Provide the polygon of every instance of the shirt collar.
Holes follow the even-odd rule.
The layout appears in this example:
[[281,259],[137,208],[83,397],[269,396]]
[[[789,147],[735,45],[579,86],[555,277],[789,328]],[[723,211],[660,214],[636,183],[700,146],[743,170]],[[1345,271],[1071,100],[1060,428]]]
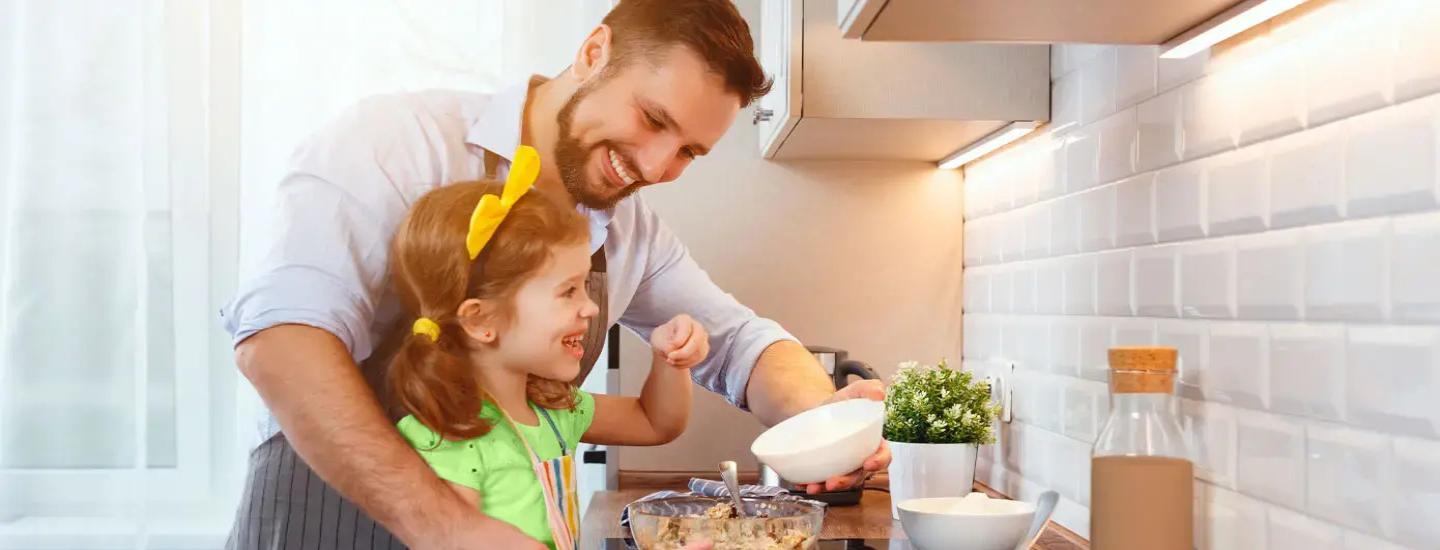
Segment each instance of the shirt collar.
[[515,150],[519,146],[525,105],[529,92],[533,86],[546,82],[546,78],[537,75],[502,90],[493,97],[489,104],[470,127],[466,137],[466,141],[498,155],[507,161],[511,161]]

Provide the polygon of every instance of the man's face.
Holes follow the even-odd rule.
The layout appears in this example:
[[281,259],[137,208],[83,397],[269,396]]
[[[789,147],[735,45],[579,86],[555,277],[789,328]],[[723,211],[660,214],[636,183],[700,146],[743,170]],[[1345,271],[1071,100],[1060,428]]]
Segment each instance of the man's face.
[[579,89],[558,113],[559,138],[554,156],[565,186],[578,202],[592,208],[605,210],[646,185],[674,181],[695,158],[706,154],[725,133],[739,110],[739,98],[725,88],[722,77],[710,71],[701,58],[686,47],[676,46],[664,52],[636,56],[622,67],[612,67]]

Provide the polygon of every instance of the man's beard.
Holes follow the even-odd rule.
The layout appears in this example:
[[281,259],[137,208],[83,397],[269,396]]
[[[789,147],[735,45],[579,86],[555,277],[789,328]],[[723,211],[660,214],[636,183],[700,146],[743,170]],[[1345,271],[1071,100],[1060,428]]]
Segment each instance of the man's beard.
[[642,185],[629,185],[608,196],[596,190],[613,188],[608,182],[592,182],[588,180],[585,167],[588,150],[572,133],[572,125],[576,107],[594,88],[603,83],[603,79],[581,86],[564,105],[557,115],[558,133],[558,140],[555,146],[555,160],[561,180],[568,191],[577,202],[588,208],[599,210],[609,209],[622,200],[639,190]]

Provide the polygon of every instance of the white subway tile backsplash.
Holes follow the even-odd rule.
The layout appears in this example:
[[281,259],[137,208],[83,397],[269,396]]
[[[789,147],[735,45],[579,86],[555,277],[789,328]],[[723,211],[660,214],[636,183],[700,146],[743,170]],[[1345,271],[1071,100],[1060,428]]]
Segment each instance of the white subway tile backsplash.
[[1011,312],[1018,314],[1033,314],[1037,312],[1036,304],[1037,298],[1037,280],[1035,264],[1031,262],[1015,265],[1012,271],[1010,280],[1011,290]]
[[1060,317],[1055,319],[1050,323],[1051,337],[1051,373],[1072,377],[1079,377],[1080,329],[1080,322],[1072,318]]
[[1440,191],[1437,187],[1437,167],[1440,163],[1440,98],[1427,98],[1356,117],[1346,121],[1349,132],[1346,157],[1346,187],[1348,198],[1347,216],[1355,217],[1433,209],[1440,203]]
[[1138,131],[1136,110],[1129,107],[1095,124],[1098,138],[1097,182],[1104,184],[1135,174],[1135,160]]
[[1081,255],[1066,259],[1064,290],[1064,313],[1070,315],[1093,315],[1095,311],[1095,258],[1091,255]]
[[1066,196],[1052,202],[1051,217],[1050,250],[1051,255],[1063,255],[1079,251],[1080,233],[1080,199],[1076,196]]
[[1107,382],[1109,370],[1108,359],[1108,350],[1112,345],[1111,320],[1104,318],[1089,318],[1078,321],[1078,331],[1079,343],[1078,350],[1079,372],[1082,378],[1103,382]]
[[1245,236],[1236,239],[1236,307],[1239,318],[1248,319],[1300,319],[1304,290],[1304,250],[1302,246],[1302,231],[1290,230]]
[[1340,219],[1344,200],[1344,121],[1282,138],[1271,143],[1270,195],[1271,221],[1273,227],[1286,227],[1322,223]]
[[1343,534],[1343,550],[1414,550],[1416,549],[1404,547],[1376,537],[1354,531],[1346,530]]
[[1082,124],[1089,124],[1104,118],[1115,111],[1115,90],[1116,48],[1109,46],[1098,46],[1092,59],[1085,61],[1079,69],[1081,90],[1081,99],[1080,118]]
[[1219,550],[1262,549],[1267,548],[1267,507],[1259,501],[1218,487],[1208,486],[1205,492],[1208,497],[1208,501],[1203,508],[1202,531],[1207,545],[1201,550]]
[[993,270],[989,270],[990,304],[987,311],[993,313],[1010,313],[1012,309],[1013,289],[1013,269],[1009,266],[999,266]]
[[1185,61],[1155,59],[1155,46],[1065,45],[1052,48],[1052,122],[1037,134],[967,169],[965,186],[963,364],[980,375],[1016,371],[1017,422],[999,425],[999,444],[982,449],[979,478],[1022,499],[1048,488],[1063,494],[1056,521],[1088,534],[1089,448],[1109,410],[1108,348],[1152,343],[1179,351],[1176,392],[1196,467],[1196,548],[1234,550],[1440,548],[1440,328],[1440,32],[1440,2],[1429,0],[1325,0],[1286,13]]
[[965,320],[970,323],[967,333],[963,337],[965,348],[964,352],[967,360],[982,361],[1000,356],[1001,336],[1001,330],[997,319],[991,315],[965,315]]
[[1440,327],[1430,326],[1392,327],[1372,326],[1352,326],[1348,330],[1347,420],[1352,424],[1382,431],[1440,438],[1440,406],[1436,403],[1440,392]]
[[998,228],[1004,232],[1002,237],[1003,246],[1001,256],[1003,262],[1012,262],[1022,260],[1024,256],[1026,227],[1024,217],[1024,212],[1020,210],[1013,210],[995,216],[999,223]]
[[1236,411],[1237,422],[1236,473],[1237,488],[1244,493],[1295,509],[1303,509],[1306,501],[1306,449],[1305,426],[1290,418],[1253,411]]
[[1062,438],[1053,438],[1051,447],[1055,454],[1051,470],[1055,474],[1053,484],[1055,489],[1064,497],[1084,506],[1089,506],[1091,473],[1090,468],[1091,443]]
[[1296,34],[1306,34],[1304,52],[1306,95],[1309,107],[1308,121],[1312,126],[1378,108],[1388,103],[1393,80],[1393,41],[1375,38],[1393,36],[1393,31],[1379,20],[1381,9],[1365,9],[1363,2],[1332,2],[1323,5],[1298,25],[1309,28],[1297,30]]
[[1233,488],[1235,467],[1236,423],[1234,409],[1215,403],[1185,399],[1181,403],[1181,412],[1191,450],[1196,458],[1196,474],[1198,478],[1218,485]]
[[1345,376],[1346,338],[1344,327],[1336,325],[1277,324],[1270,327],[1270,363],[1269,384],[1272,411],[1336,421],[1342,420],[1346,388]]
[[1116,186],[1107,185],[1081,194],[1077,196],[1081,209],[1080,217],[1081,223],[1081,251],[1107,250],[1114,247],[1115,227]]
[[1158,239],[1163,242],[1200,237],[1205,234],[1205,207],[1204,172],[1202,164],[1192,162],[1164,169],[1156,173],[1155,186],[1155,222]]
[[1156,323],[1154,320],[1139,318],[1120,318],[1112,320],[1112,338],[1111,347],[1134,346],[1148,346],[1155,345],[1155,327]]
[[1229,318],[1234,316],[1233,301],[1235,251],[1233,241],[1226,239],[1181,245],[1179,249],[1179,260],[1181,311],[1183,316],[1199,318]]
[[1178,317],[1178,309],[1176,297],[1176,246],[1170,246],[1136,248],[1134,255],[1134,268],[1132,277],[1135,311],[1137,315],[1156,317]]
[[1342,550],[1343,539],[1341,529],[1323,521],[1296,513],[1281,507],[1269,507],[1268,512],[1269,521],[1268,536],[1269,547],[1275,549]]
[[1153,221],[1154,206],[1153,201],[1154,173],[1147,173],[1121,181],[1116,186],[1117,201],[1116,206],[1116,242],[1118,246],[1132,246],[1156,242]]
[[987,271],[978,268],[964,269],[963,282],[963,295],[964,313],[983,313],[988,311],[990,299],[989,292],[989,276]]
[[1157,324],[1157,345],[1175,348],[1178,354],[1177,367],[1179,371],[1179,379],[1177,383],[1177,392],[1184,396],[1195,399],[1203,398],[1204,379],[1209,343],[1209,326],[1207,322],[1187,320],[1159,320]]
[[1096,258],[1096,310],[1100,315],[1127,316],[1134,314],[1131,303],[1131,250],[1121,250],[1099,254]]
[[1208,76],[1186,85],[1182,90],[1183,151],[1185,160],[1195,159],[1233,148],[1235,144],[1233,121],[1233,110],[1222,81],[1214,76]]
[[1098,183],[1098,157],[1099,139],[1095,126],[1086,126],[1075,129],[1066,135],[1065,155],[1066,191],[1072,193],[1093,187]]
[[1400,0],[1392,13],[1397,24],[1396,33],[1397,57],[1394,65],[1396,72],[1395,94],[1397,102],[1433,93],[1440,92],[1440,38],[1434,31],[1440,27],[1440,6],[1431,0]]
[[1388,521],[1389,505],[1388,496],[1394,483],[1393,474],[1395,467],[1391,455],[1391,440],[1387,436],[1328,426],[1312,425],[1308,427],[1306,449],[1307,501],[1305,509],[1316,516],[1372,534],[1382,534]]
[[1058,133],[1070,130],[1079,125],[1080,99],[1080,76],[1078,72],[1072,72],[1052,82],[1051,94],[1051,125],[1052,131]]
[[1394,450],[1396,490],[1393,504],[1391,508],[1395,524],[1396,539],[1418,547],[1433,547],[1436,541],[1440,541],[1440,509],[1440,441],[1398,438],[1394,442]]
[[1205,398],[1252,408],[1263,408],[1267,407],[1268,365],[1268,329],[1263,323],[1211,323],[1209,331],[1207,360],[1201,383]]
[[1036,308],[1039,313],[1046,314],[1058,314],[1063,312],[1064,273],[1065,259],[1052,259],[1039,262],[1036,268]]
[[1385,289],[1388,282],[1385,276],[1388,220],[1377,220],[1354,223],[1309,227],[1305,234],[1306,262],[1305,314],[1307,318],[1322,320],[1379,320],[1385,316]]
[[1117,108],[1122,109],[1132,106],[1155,95],[1156,90],[1158,46],[1136,46],[1126,45],[1116,47],[1116,79],[1114,83]]
[[1052,133],[1043,133],[1032,138],[1033,144],[1029,146],[1031,150],[1029,154],[1028,162],[1032,164],[1033,176],[1036,181],[1037,200],[1047,200],[1058,196],[1064,192],[1064,183],[1063,156],[1064,146],[1063,141]]
[[1162,58],[1157,60],[1157,91],[1162,93],[1200,78],[1205,74],[1210,60],[1210,51],[1206,50],[1182,59],[1166,59]]
[[1136,166],[1138,171],[1147,171],[1177,163],[1180,159],[1180,147],[1182,142],[1181,95],[1179,91],[1171,91],[1139,104],[1137,110],[1138,138]]
[[1024,253],[1024,257],[1032,259],[1047,257],[1049,253],[1049,240],[1051,236],[1050,217],[1052,203],[1046,202],[1028,206],[1024,209],[1025,231],[1026,239]]
[[1098,415],[1100,401],[1108,398],[1108,389],[1105,384],[1087,380],[1070,380],[1065,387],[1064,402],[1065,409],[1064,418],[1064,434],[1077,440],[1093,444],[1098,433],[1100,423],[1105,420]]
[[1224,154],[1206,163],[1207,167],[1206,180],[1208,225],[1210,236],[1263,230],[1267,225],[1268,204],[1268,162],[1263,145],[1257,145]]
[[1267,37],[1249,42],[1253,49],[1235,64],[1234,69],[1217,75],[1226,96],[1231,98],[1232,116],[1236,126],[1238,139],[1242,145],[1294,132],[1303,127],[1306,114],[1304,84],[1301,62],[1303,49],[1288,43]]
[[1392,310],[1396,319],[1408,321],[1431,322],[1440,321],[1440,264],[1440,213],[1400,218],[1394,221],[1392,240],[1391,289]]

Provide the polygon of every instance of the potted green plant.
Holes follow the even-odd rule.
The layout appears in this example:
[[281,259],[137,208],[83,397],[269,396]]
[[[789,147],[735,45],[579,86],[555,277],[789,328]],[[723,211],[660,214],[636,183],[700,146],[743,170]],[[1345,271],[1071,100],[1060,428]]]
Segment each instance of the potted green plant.
[[884,434],[893,455],[889,470],[893,514],[898,520],[897,503],[914,498],[963,496],[972,491],[978,446],[995,443],[992,426],[1000,408],[990,402],[988,383],[973,378],[972,373],[951,369],[943,359],[937,366],[925,365],[913,361],[900,364],[887,390]]

